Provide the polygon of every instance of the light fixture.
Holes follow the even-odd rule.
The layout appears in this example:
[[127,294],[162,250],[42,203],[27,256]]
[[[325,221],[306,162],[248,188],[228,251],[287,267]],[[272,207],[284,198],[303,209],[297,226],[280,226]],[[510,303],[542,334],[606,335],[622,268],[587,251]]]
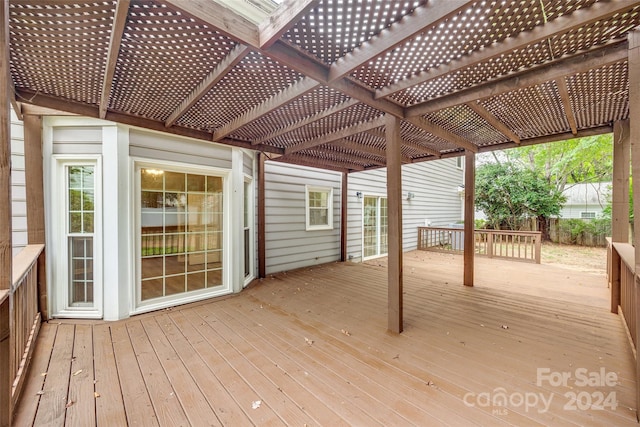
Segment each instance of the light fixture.
[[407,196],[407,200],[411,200],[415,198],[415,194],[412,192],[408,192]]
[[361,192],[356,192],[356,196],[359,200],[363,198],[363,193]]

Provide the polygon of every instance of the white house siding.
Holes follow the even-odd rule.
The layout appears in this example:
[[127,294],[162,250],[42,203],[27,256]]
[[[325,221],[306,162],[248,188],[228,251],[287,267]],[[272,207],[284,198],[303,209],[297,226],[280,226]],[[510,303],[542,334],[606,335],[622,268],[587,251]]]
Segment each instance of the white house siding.
[[576,218],[582,218],[582,213],[588,213],[598,218],[602,216],[603,210],[611,199],[611,192],[612,182],[598,182],[592,183],[569,184],[567,188],[563,191],[563,195],[566,197],[566,201],[561,210],[560,217],[565,219]]
[[23,124],[18,118],[11,108],[11,173],[12,223],[12,243],[14,256],[27,244],[28,240],[27,232],[25,170],[24,145],[24,131]]
[[[265,228],[266,270],[267,274],[340,260],[340,201],[342,177],[340,173],[313,168],[267,161],[265,165]],[[333,229],[306,231],[305,200],[306,185],[333,188]]]
[[[457,166],[457,159],[452,158],[406,165],[402,166],[403,234],[403,249],[407,251],[417,249],[417,227],[425,225],[427,220],[431,226],[446,226],[461,220],[463,216],[463,200],[458,190],[463,182],[463,170]],[[356,197],[356,192],[362,192],[364,196],[386,196],[386,168],[353,173],[348,175],[348,216],[347,255],[353,261],[360,261],[362,257],[362,210],[363,200]],[[407,197],[408,192],[414,193],[415,197],[408,202]]]

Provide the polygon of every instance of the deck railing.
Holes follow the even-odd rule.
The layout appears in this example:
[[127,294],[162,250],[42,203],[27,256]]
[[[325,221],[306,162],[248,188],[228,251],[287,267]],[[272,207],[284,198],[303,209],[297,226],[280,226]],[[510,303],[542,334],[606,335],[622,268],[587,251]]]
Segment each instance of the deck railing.
[[611,288],[611,311],[622,315],[634,347],[637,347],[637,335],[636,320],[638,315],[636,305],[635,264],[635,249],[631,244],[614,242],[607,238],[607,255],[608,277]]
[[[481,230],[475,229],[474,235],[475,254],[492,258],[502,258],[537,263],[541,263],[541,233],[532,231]],[[464,230],[460,228],[430,227],[418,227],[418,249],[431,251],[463,253],[464,249]]]
[[[2,384],[2,393],[10,393],[10,396],[4,396],[0,401],[9,403],[8,413],[11,413],[19,397],[25,377],[40,326],[41,318],[38,308],[38,286],[39,274],[44,273],[38,271],[38,260],[43,252],[44,245],[27,245],[13,260],[13,269],[12,284],[9,290],[0,291],[0,343],[0,360],[8,361],[8,374],[0,375],[9,384]],[[4,412],[8,408],[2,408]]]

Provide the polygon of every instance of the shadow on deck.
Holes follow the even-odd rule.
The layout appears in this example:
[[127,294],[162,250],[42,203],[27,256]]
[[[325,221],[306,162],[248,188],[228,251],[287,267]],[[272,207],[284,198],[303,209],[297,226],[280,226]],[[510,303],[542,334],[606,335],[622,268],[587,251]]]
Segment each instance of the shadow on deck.
[[[113,323],[50,322],[43,325],[26,387],[17,412],[16,425],[232,425],[619,425],[635,425],[635,362],[619,317],[608,312],[606,283],[583,273],[542,265],[525,265],[497,260],[477,260],[477,288],[461,287],[460,256],[415,252],[404,255],[405,332],[398,336],[386,332],[386,272],[383,259],[369,264],[331,264],[274,275],[259,281],[239,295],[152,313]],[[582,385],[580,373],[604,374],[616,384]],[[567,373],[572,376],[559,385],[538,373]]]

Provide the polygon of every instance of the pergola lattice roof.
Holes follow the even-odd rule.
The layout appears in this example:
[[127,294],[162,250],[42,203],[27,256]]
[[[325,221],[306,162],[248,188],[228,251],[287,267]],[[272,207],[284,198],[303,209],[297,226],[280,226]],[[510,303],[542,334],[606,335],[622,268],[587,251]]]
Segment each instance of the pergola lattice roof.
[[612,122],[628,118],[627,31],[640,25],[640,1],[619,0],[511,1],[418,0],[414,1],[370,0],[285,0],[279,6],[269,0],[129,0],[57,1],[9,0],[10,64],[16,104],[27,103],[267,152],[278,160],[346,171],[361,170],[385,166],[384,114],[402,118],[403,162],[408,163],[461,154],[462,150],[482,151],[611,131]]

